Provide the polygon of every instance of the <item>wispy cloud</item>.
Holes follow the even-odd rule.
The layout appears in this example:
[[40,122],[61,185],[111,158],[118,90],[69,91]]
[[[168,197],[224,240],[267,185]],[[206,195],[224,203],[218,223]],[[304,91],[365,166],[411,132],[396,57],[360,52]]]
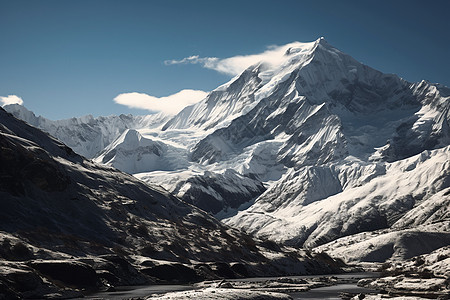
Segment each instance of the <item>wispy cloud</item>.
[[295,42],[281,46],[275,46],[277,45],[268,46],[264,52],[250,55],[240,55],[228,58],[206,57],[201,57],[197,55],[186,57],[180,60],[166,60],[165,65],[186,64],[200,64],[202,67],[214,70],[226,74],[234,76],[239,74],[250,66],[260,62],[263,62],[274,65],[281,63],[284,55],[289,48],[299,46],[303,46],[306,44]]
[[11,104],[17,104],[22,105],[23,103],[23,99],[15,95],[9,95],[5,97],[0,96],[0,100],[3,106]]
[[125,105],[131,108],[136,108],[148,110],[154,112],[163,112],[169,114],[175,114],[177,113],[187,106],[194,104],[205,98],[207,94],[206,91],[186,89],[171,95],[164,97],[157,97],[142,93],[133,92],[120,94],[114,98],[114,101],[119,104]]

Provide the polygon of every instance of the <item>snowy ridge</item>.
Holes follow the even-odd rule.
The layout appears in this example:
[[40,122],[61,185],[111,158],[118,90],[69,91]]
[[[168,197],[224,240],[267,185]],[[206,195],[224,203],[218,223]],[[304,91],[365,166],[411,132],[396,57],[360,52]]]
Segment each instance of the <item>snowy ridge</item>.
[[[294,61],[304,65],[320,41],[308,43],[292,43],[285,46],[285,55],[275,61],[262,62],[256,65],[250,67],[241,74],[230,81],[214,90],[202,101],[192,106],[186,108],[167,123],[162,130],[179,128],[177,129],[183,129],[191,127],[197,127],[205,129],[226,127],[233,119],[245,114],[249,111],[262,99],[266,97],[275,86],[286,79],[285,77],[289,74],[289,70],[296,67],[291,63]],[[282,73],[278,72],[281,68],[285,71]]]
[[94,118],[93,116],[89,115],[78,118],[74,118],[63,120],[52,121],[41,116],[37,117],[30,111],[21,105],[13,104],[4,106],[4,109],[16,117],[25,121],[31,125],[41,129],[55,137],[73,149],[75,152],[88,158],[92,158],[106,147],[112,142],[124,131],[129,128],[143,127],[156,128],[165,122],[169,117],[161,113],[155,115],[139,116],[126,115],[103,117]]
[[[288,173],[282,180],[258,198],[253,206],[224,222],[268,238],[289,244],[312,247],[351,234],[396,226],[407,228],[406,222],[410,217],[407,212],[415,217],[415,226],[425,224],[432,213],[445,202],[448,207],[449,198],[446,194],[443,201],[440,197],[433,197],[435,193],[449,187],[450,159],[450,146],[438,150],[428,151],[407,159],[385,165],[386,173],[371,178],[376,167],[366,168],[369,180],[361,185],[348,185],[344,190],[338,178],[344,178],[337,167],[332,166],[328,169],[306,167],[299,173],[292,175]],[[413,208],[427,201],[431,211]],[[294,194],[283,191],[284,187],[292,189],[293,186],[303,188],[294,190]],[[437,220],[449,222],[448,216]],[[405,213],[405,220],[401,219]]]
[[388,229],[371,232],[365,232],[341,238],[315,248],[314,251],[325,251],[334,257],[339,257],[348,263],[369,262],[384,262],[388,260],[395,261],[403,261],[413,257],[431,252],[433,250],[449,245],[450,241],[450,233],[447,228],[442,228],[432,224],[415,228],[400,230],[388,230]]
[[105,148],[101,154],[94,159],[95,162],[102,163],[132,174],[134,173],[147,172],[156,170],[169,171],[188,166],[184,148],[178,148],[172,145],[157,140],[153,140],[149,137],[144,137],[137,131],[133,129],[127,129],[118,138]]

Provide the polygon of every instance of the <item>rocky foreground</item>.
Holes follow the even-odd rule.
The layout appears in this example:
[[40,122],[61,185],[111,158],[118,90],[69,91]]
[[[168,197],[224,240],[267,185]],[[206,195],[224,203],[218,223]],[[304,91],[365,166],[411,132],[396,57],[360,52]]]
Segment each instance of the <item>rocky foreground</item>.
[[[186,291],[172,292],[161,295],[157,294],[147,296],[143,299],[157,299],[161,300],[172,299],[243,299],[248,300],[259,299],[302,299],[302,294],[309,291],[335,285],[346,285],[358,282],[358,285],[365,288],[364,292],[340,292],[339,295],[322,294],[327,297],[339,297],[346,300],[376,299],[416,300],[421,299],[450,299],[449,276],[443,277],[439,270],[435,274],[426,268],[402,266],[402,269],[386,270],[382,273],[380,278],[371,279],[367,278],[359,280],[350,277],[346,279],[330,276],[311,278],[300,278],[290,277],[264,280],[260,281],[233,281],[205,282],[195,285],[195,289]],[[436,271],[446,267],[448,258],[443,258],[442,253],[439,260],[434,262],[432,267],[437,267]],[[411,262],[415,264],[423,258],[419,257]],[[386,273],[395,272],[400,274],[390,276]],[[310,299],[308,294],[305,294],[306,299]],[[313,297],[320,299],[320,294]]]
[[435,299],[450,299],[450,247],[446,246],[435,251],[429,254],[417,256],[405,262],[401,262],[397,261],[385,263],[382,267],[382,276],[374,280],[367,279],[361,280],[358,284],[362,286],[382,291],[387,294],[393,296],[406,296],[421,297]]
[[[195,290],[168,293],[163,295],[150,295],[145,299],[292,299],[290,295],[294,294],[301,299],[301,293],[315,289],[334,285],[358,283],[357,285],[366,289],[363,293],[354,293],[342,292],[339,298],[356,300],[363,299],[390,299],[405,300],[428,299],[450,299],[450,247],[446,246],[427,254],[414,257],[406,261],[394,260],[378,266],[379,276],[371,278],[358,279],[354,277],[345,278],[341,277],[327,276],[312,278],[291,277],[253,281],[249,280],[245,281],[233,280],[234,281],[205,282],[197,285]],[[365,265],[375,267],[377,264]]]
[[355,274],[356,277],[336,276],[298,277],[293,276],[289,277],[256,278],[240,279],[205,281],[186,287],[186,290],[169,292],[161,294],[160,292],[144,296],[140,290],[116,293],[100,293],[88,297],[91,299],[107,299],[115,297],[122,294],[124,298],[143,299],[292,299],[292,294],[297,294],[319,288],[324,288],[339,284],[355,284],[360,276]]

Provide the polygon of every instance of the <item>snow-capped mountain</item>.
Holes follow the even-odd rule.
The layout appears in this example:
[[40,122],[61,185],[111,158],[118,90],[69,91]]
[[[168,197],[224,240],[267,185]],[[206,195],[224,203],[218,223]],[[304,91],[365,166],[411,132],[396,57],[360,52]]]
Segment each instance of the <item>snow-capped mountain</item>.
[[321,38],[311,43],[294,43],[287,45],[282,59],[276,64],[264,61],[250,67],[242,73],[210,93],[205,99],[194,105],[186,108],[163,124],[151,128],[145,124],[137,125],[108,146],[96,160],[122,169],[149,183],[158,184],[187,202],[193,203],[221,218],[228,224],[260,236],[291,245],[314,247],[342,237],[366,231],[389,229],[404,230],[439,222],[441,230],[447,230],[449,219],[447,213],[436,217],[433,213],[448,205],[450,198],[445,191],[450,185],[449,173],[450,117],[450,88],[427,82],[411,83],[391,74],[384,74],[361,63],[330,45]]
[[[240,212],[231,218],[225,219],[226,223],[257,235],[292,245],[313,247],[341,237],[361,232],[393,227],[401,230],[430,223],[430,213],[449,203],[449,196],[441,192],[443,199],[437,200],[436,194],[450,186],[449,173],[449,125],[450,89],[426,82],[410,83],[394,75],[382,73],[362,64],[328,44],[323,38],[311,43],[300,43],[287,49],[284,62],[275,66],[263,62],[249,68],[229,83],[210,93],[206,99],[184,110],[163,126],[164,136],[175,130],[196,130],[205,134],[192,146],[188,147],[192,163],[190,169],[204,169],[214,172],[232,169],[245,176],[261,181],[268,189],[261,195],[238,208]],[[449,215],[443,214],[434,221],[445,223],[439,228],[448,228]],[[415,225],[405,225],[405,219],[410,213],[415,216]],[[144,178],[153,182],[151,173]],[[183,184],[187,179],[181,179],[177,184]]]
[[[203,139],[193,147],[191,156],[194,161],[210,163],[231,159],[243,150],[260,142],[273,141],[283,141],[277,152],[276,159],[289,167],[324,163],[351,155],[366,160],[372,155],[372,160],[378,157],[391,161],[417,154],[426,149],[447,145],[449,140],[448,128],[445,121],[448,120],[448,89],[430,85],[424,82],[417,84],[411,84],[393,75],[385,75],[362,64],[327,44],[322,38],[315,42],[304,45],[287,53],[285,63],[270,72],[270,79],[266,78],[267,83],[253,90],[254,102],[248,112],[232,120],[228,126],[217,130]],[[251,68],[255,75],[264,78],[268,76],[260,64]],[[375,151],[379,147],[386,147]]]
[[164,171],[169,171],[188,167],[186,149],[178,147],[169,143],[159,140],[152,139],[150,136],[144,137],[135,129],[126,129],[120,136],[103,150],[101,154],[93,160],[97,162],[113,166],[125,172],[132,173],[146,172],[159,170]]

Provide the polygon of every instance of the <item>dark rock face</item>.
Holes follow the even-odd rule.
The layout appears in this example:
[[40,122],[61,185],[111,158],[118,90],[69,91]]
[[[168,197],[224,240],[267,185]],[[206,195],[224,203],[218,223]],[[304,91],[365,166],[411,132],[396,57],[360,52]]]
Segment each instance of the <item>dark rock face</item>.
[[164,265],[158,265],[150,268],[146,268],[142,270],[143,273],[149,276],[156,278],[162,282],[190,283],[201,281],[202,277],[198,276],[194,269],[193,269],[181,264],[166,264]]
[[142,269],[142,273],[143,273],[154,278],[159,282],[166,283],[174,282],[179,283],[191,283],[206,280],[227,279],[249,277],[251,274],[244,263],[231,263],[231,264],[224,262],[211,262],[211,263],[195,265],[193,269],[185,265],[174,263],[176,264],[168,264],[158,265]]
[[35,290],[40,287],[43,283],[41,278],[36,274],[30,271],[23,271],[21,272],[13,272],[8,275],[6,279],[11,284],[10,288],[12,288],[16,290],[21,293],[25,293],[29,291]]
[[31,184],[41,190],[48,192],[55,192],[64,190],[68,186],[70,179],[62,171],[55,162],[52,161],[46,152],[41,151],[37,148],[30,153],[24,146],[20,147],[10,136],[4,135],[0,135],[0,163],[2,167],[0,170],[0,190],[6,191],[16,195],[24,195],[29,184]]
[[43,280],[42,276],[33,269],[25,265],[26,264],[17,263],[13,265],[7,262],[0,261],[0,299],[41,299],[51,297],[48,295],[53,295],[53,297],[68,298],[82,297],[83,296],[80,292],[68,289],[61,289],[51,283],[46,278],[46,281]]
[[236,273],[234,272],[229,264],[222,262],[219,262],[212,264],[212,269],[219,277],[224,278],[236,278]]
[[4,239],[2,243],[0,245],[0,257],[7,260],[14,261],[25,261],[33,258],[33,253],[25,244],[21,242],[17,242],[13,243],[8,239]]
[[61,282],[66,285],[71,287],[84,288],[94,288],[100,285],[99,279],[94,269],[90,266],[86,264],[78,262],[62,261],[36,261],[32,262],[30,266],[46,277],[57,282]]
[[93,262],[94,267],[99,277],[104,279],[110,284],[114,286],[141,285],[148,283],[149,279],[141,272],[134,266],[123,257],[119,255],[113,254],[108,254],[99,256],[103,260],[100,262]]
[[243,277],[249,277],[249,273],[247,268],[244,264],[240,263],[233,263],[235,264],[231,264],[230,269],[236,274]]

